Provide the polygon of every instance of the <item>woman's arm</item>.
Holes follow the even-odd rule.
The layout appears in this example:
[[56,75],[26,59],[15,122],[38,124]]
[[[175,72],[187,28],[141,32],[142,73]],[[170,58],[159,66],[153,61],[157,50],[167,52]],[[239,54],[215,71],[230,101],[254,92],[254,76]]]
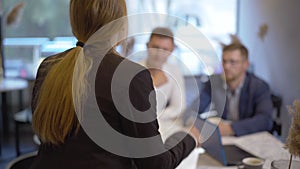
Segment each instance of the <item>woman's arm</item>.
[[[149,147],[153,146],[154,149],[163,145],[165,148],[165,152],[161,154],[152,157],[144,158],[138,158],[134,159],[137,168],[150,169],[156,168],[169,169],[174,168],[196,147],[196,143],[193,137],[188,134],[184,132],[177,132],[167,139],[164,145],[161,139],[155,144],[145,146]],[[138,105],[147,105],[152,110],[148,112],[153,114],[154,117],[156,114],[156,106],[154,105],[151,106],[150,103],[155,103],[156,98],[155,95],[149,95],[154,89],[152,83],[151,77],[149,72],[145,70],[138,74],[132,81],[130,90],[132,95],[132,103],[137,107],[144,108],[148,108]],[[159,126],[158,127],[157,119],[149,123],[134,123],[122,120],[122,122],[125,127],[123,128],[128,129],[126,133],[132,133],[129,135],[133,135],[138,138],[145,138],[160,135],[158,130]]]

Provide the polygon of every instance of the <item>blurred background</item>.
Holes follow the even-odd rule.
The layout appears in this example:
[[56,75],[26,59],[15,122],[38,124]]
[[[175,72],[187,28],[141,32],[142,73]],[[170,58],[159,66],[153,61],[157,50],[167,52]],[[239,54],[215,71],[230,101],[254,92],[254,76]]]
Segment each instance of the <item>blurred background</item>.
[[[146,33],[131,38],[133,45],[124,49],[122,45],[118,47],[119,52],[136,62],[146,56],[142,53],[145,52],[150,30],[157,26],[169,26],[179,38],[176,42],[177,47],[170,61],[180,64],[188,83],[189,77],[208,75],[223,72],[220,62],[221,52],[220,42],[229,43],[231,34],[236,34],[249,50],[251,66],[250,70],[269,83],[273,93],[277,94],[282,98],[281,115],[282,130],[281,139],[285,141],[290,123],[290,117],[286,106],[292,104],[293,100],[300,98],[300,79],[298,75],[300,71],[300,47],[300,20],[296,18],[300,15],[300,0],[294,0],[285,1],[279,0],[187,0],[183,1],[175,0],[127,0],[128,10],[129,15],[153,12],[164,14],[169,14],[173,16],[171,20],[149,20],[151,27],[141,24],[138,31]],[[43,59],[51,55],[75,46],[76,40],[72,35],[68,18],[69,6],[69,0],[44,0],[40,1],[32,0],[0,0],[1,27],[2,64],[5,77],[20,78],[34,80],[38,66]],[[13,93],[7,103],[12,113],[18,102],[19,94]],[[23,101],[25,105],[30,105],[30,89],[24,93]],[[19,2],[24,3],[16,9],[16,14],[10,22],[9,15]],[[200,44],[196,41],[204,37],[210,43],[209,47]],[[179,40],[190,42],[195,45],[192,50]],[[190,101],[194,96],[192,90],[188,88],[187,94]],[[197,54],[201,55],[201,61],[198,57]]]

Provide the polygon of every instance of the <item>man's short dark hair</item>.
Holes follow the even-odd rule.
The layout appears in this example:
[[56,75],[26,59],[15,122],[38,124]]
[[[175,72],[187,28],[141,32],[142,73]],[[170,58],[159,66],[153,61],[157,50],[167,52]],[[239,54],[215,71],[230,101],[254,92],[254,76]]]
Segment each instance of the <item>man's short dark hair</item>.
[[170,38],[174,44],[174,35],[171,29],[170,29],[166,27],[158,27],[154,29],[153,30],[150,36],[150,40],[155,36],[162,38]]
[[240,50],[242,56],[247,60],[248,60],[248,56],[249,54],[248,50],[243,44],[239,43],[232,43],[228,45],[224,45],[223,48],[222,52],[223,50],[223,52],[236,50]]

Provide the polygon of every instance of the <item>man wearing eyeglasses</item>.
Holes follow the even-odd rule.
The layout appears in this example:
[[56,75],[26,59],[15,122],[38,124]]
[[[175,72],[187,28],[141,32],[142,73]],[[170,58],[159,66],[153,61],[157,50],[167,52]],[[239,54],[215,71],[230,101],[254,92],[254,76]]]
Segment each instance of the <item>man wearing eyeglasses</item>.
[[[224,75],[214,75],[210,77],[210,81],[204,84],[200,94],[200,102],[199,113],[202,113],[215,106],[218,116],[222,118],[218,124],[220,129],[221,135],[226,136],[232,135],[239,136],[261,131],[269,131],[272,127],[272,110],[273,112],[271,97],[271,93],[268,84],[253,74],[247,71],[249,67],[248,55],[248,51],[246,47],[238,41],[228,45],[223,45],[222,59],[222,63],[224,71]],[[213,85],[212,83],[218,83]],[[214,95],[212,98],[212,92]]]

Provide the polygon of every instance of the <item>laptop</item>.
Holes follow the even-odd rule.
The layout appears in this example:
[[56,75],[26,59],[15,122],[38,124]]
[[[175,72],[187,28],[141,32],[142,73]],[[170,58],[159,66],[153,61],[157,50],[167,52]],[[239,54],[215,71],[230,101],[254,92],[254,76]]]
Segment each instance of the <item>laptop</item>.
[[225,166],[233,166],[241,163],[243,158],[250,157],[256,157],[256,156],[244,150],[236,145],[222,145],[221,135],[218,126],[206,120],[199,118],[196,119],[195,126],[197,127],[201,134],[202,140],[204,141],[201,146],[205,149],[208,154],[221,163]]

